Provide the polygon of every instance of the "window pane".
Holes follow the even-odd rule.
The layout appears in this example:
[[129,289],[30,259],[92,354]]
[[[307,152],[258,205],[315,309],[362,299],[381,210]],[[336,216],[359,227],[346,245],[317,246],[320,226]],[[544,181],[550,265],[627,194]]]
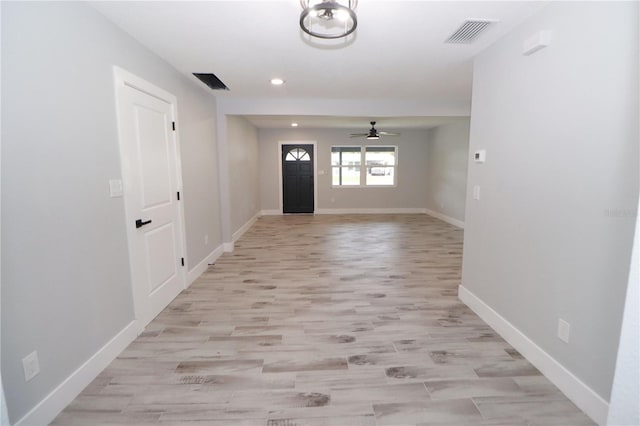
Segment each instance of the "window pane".
[[395,167],[384,167],[376,166],[374,167],[367,167],[366,185],[393,185],[394,181]]
[[285,158],[285,161],[310,161],[310,157],[306,150],[299,148],[295,148],[290,150],[287,154]]
[[361,147],[332,147],[331,158],[332,165],[354,165],[359,166],[361,163]]
[[395,158],[396,156],[395,147],[367,147],[365,155],[366,166],[388,166],[396,164]]
[[360,167],[332,167],[332,184],[335,186],[356,186],[360,185]]
[[339,165],[340,165],[340,153],[332,150],[331,157],[331,162],[332,166]]

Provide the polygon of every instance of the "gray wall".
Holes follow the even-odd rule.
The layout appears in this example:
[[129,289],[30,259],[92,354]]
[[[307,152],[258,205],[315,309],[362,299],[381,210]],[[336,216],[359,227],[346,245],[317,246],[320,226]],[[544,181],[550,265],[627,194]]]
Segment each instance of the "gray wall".
[[[487,149],[487,162],[482,164],[469,163],[462,284],[605,399],[609,398],[615,363],[628,274],[638,194],[638,2],[554,2],[478,56],[475,62],[471,122],[470,150]],[[552,45],[530,56],[521,55],[523,41],[540,30],[552,30]],[[556,337],[558,317],[571,323],[570,343],[564,343]],[[473,185],[481,186],[481,200],[472,200]]]
[[[316,209],[356,209],[379,208],[425,208],[426,196],[424,186],[427,179],[426,165],[427,161],[427,147],[428,131],[403,129],[399,137],[388,137],[379,141],[368,141],[349,137],[350,133],[363,131],[360,129],[259,129],[260,153],[260,185],[262,210],[274,210],[279,208],[278,167],[278,141],[317,141],[317,157],[318,171],[325,171],[324,175],[317,176],[318,202]],[[392,188],[331,188],[330,150],[332,145],[360,145],[366,143],[373,145],[397,145],[398,152],[397,186]]]
[[429,130],[428,157],[427,166],[427,194],[426,207],[430,210],[458,220],[464,222],[467,179],[469,136],[469,119],[462,119],[457,123],[440,126]]
[[[223,243],[220,219],[220,203],[218,165],[216,143],[216,111],[215,98],[207,92],[208,88],[200,88],[180,76],[176,75],[175,93],[178,98],[179,132],[181,147],[182,172],[184,189],[184,203],[188,269],[192,269]],[[167,81],[167,87],[175,86]],[[141,76],[148,75],[146,70]],[[206,243],[204,236],[209,236]]]
[[227,116],[227,137],[229,172],[230,176],[229,180],[231,228],[231,233],[236,232],[259,212],[260,200],[259,188],[258,139],[256,128],[244,118],[235,116]]
[[[109,198],[108,180],[121,177],[117,132],[112,66],[117,65],[171,92],[178,97],[178,124],[182,147],[188,263],[195,264],[212,250],[203,245],[202,235],[208,233],[213,247],[220,244],[217,191],[215,139],[215,99],[203,89],[179,75],[174,69],[110,23],[88,5],[81,3],[3,3],[2,8],[2,288],[1,322],[2,326],[2,376],[12,422],[18,420],[134,318],[129,270],[123,198]],[[20,360],[34,349],[39,353],[41,373],[25,384]]]

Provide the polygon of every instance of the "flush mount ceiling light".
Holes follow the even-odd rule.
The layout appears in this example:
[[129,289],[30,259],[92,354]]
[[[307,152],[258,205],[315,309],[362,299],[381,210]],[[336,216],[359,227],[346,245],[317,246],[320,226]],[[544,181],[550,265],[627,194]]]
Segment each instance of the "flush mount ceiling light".
[[280,78],[274,78],[270,80],[270,82],[272,85],[276,85],[276,86],[284,84],[284,80]]
[[300,16],[300,26],[303,31],[311,36],[323,39],[335,39],[345,37],[354,32],[357,26],[357,18],[354,11],[357,5],[357,0],[300,0],[303,10]]

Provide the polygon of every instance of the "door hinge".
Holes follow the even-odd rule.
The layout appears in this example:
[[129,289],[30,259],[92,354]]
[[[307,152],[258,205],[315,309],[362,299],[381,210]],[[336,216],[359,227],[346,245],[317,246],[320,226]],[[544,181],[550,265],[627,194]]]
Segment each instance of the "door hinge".
[[176,125],[174,120],[172,123],[172,130],[175,131],[176,129]]
[[181,266],[185,267],[183,266],[185,266],[185,261],[183,256],[181,259]]
[[177,200],[180,201],[180,193],[178,190],[177,195]]

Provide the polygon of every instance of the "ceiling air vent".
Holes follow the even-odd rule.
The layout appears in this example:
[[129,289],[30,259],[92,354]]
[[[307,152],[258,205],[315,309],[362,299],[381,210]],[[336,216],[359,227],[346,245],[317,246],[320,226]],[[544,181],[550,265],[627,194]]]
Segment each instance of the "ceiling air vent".
[[216,76],[212,73],[194,73],[192,74],[204,83],[213,90],[229,90],[229,88]]
[[476,38],[489,26],[494,23],[494,21],[484,20],[466,20],[447,40],[446,38],[445,43],[462,44],[469,44],[475,41]]

